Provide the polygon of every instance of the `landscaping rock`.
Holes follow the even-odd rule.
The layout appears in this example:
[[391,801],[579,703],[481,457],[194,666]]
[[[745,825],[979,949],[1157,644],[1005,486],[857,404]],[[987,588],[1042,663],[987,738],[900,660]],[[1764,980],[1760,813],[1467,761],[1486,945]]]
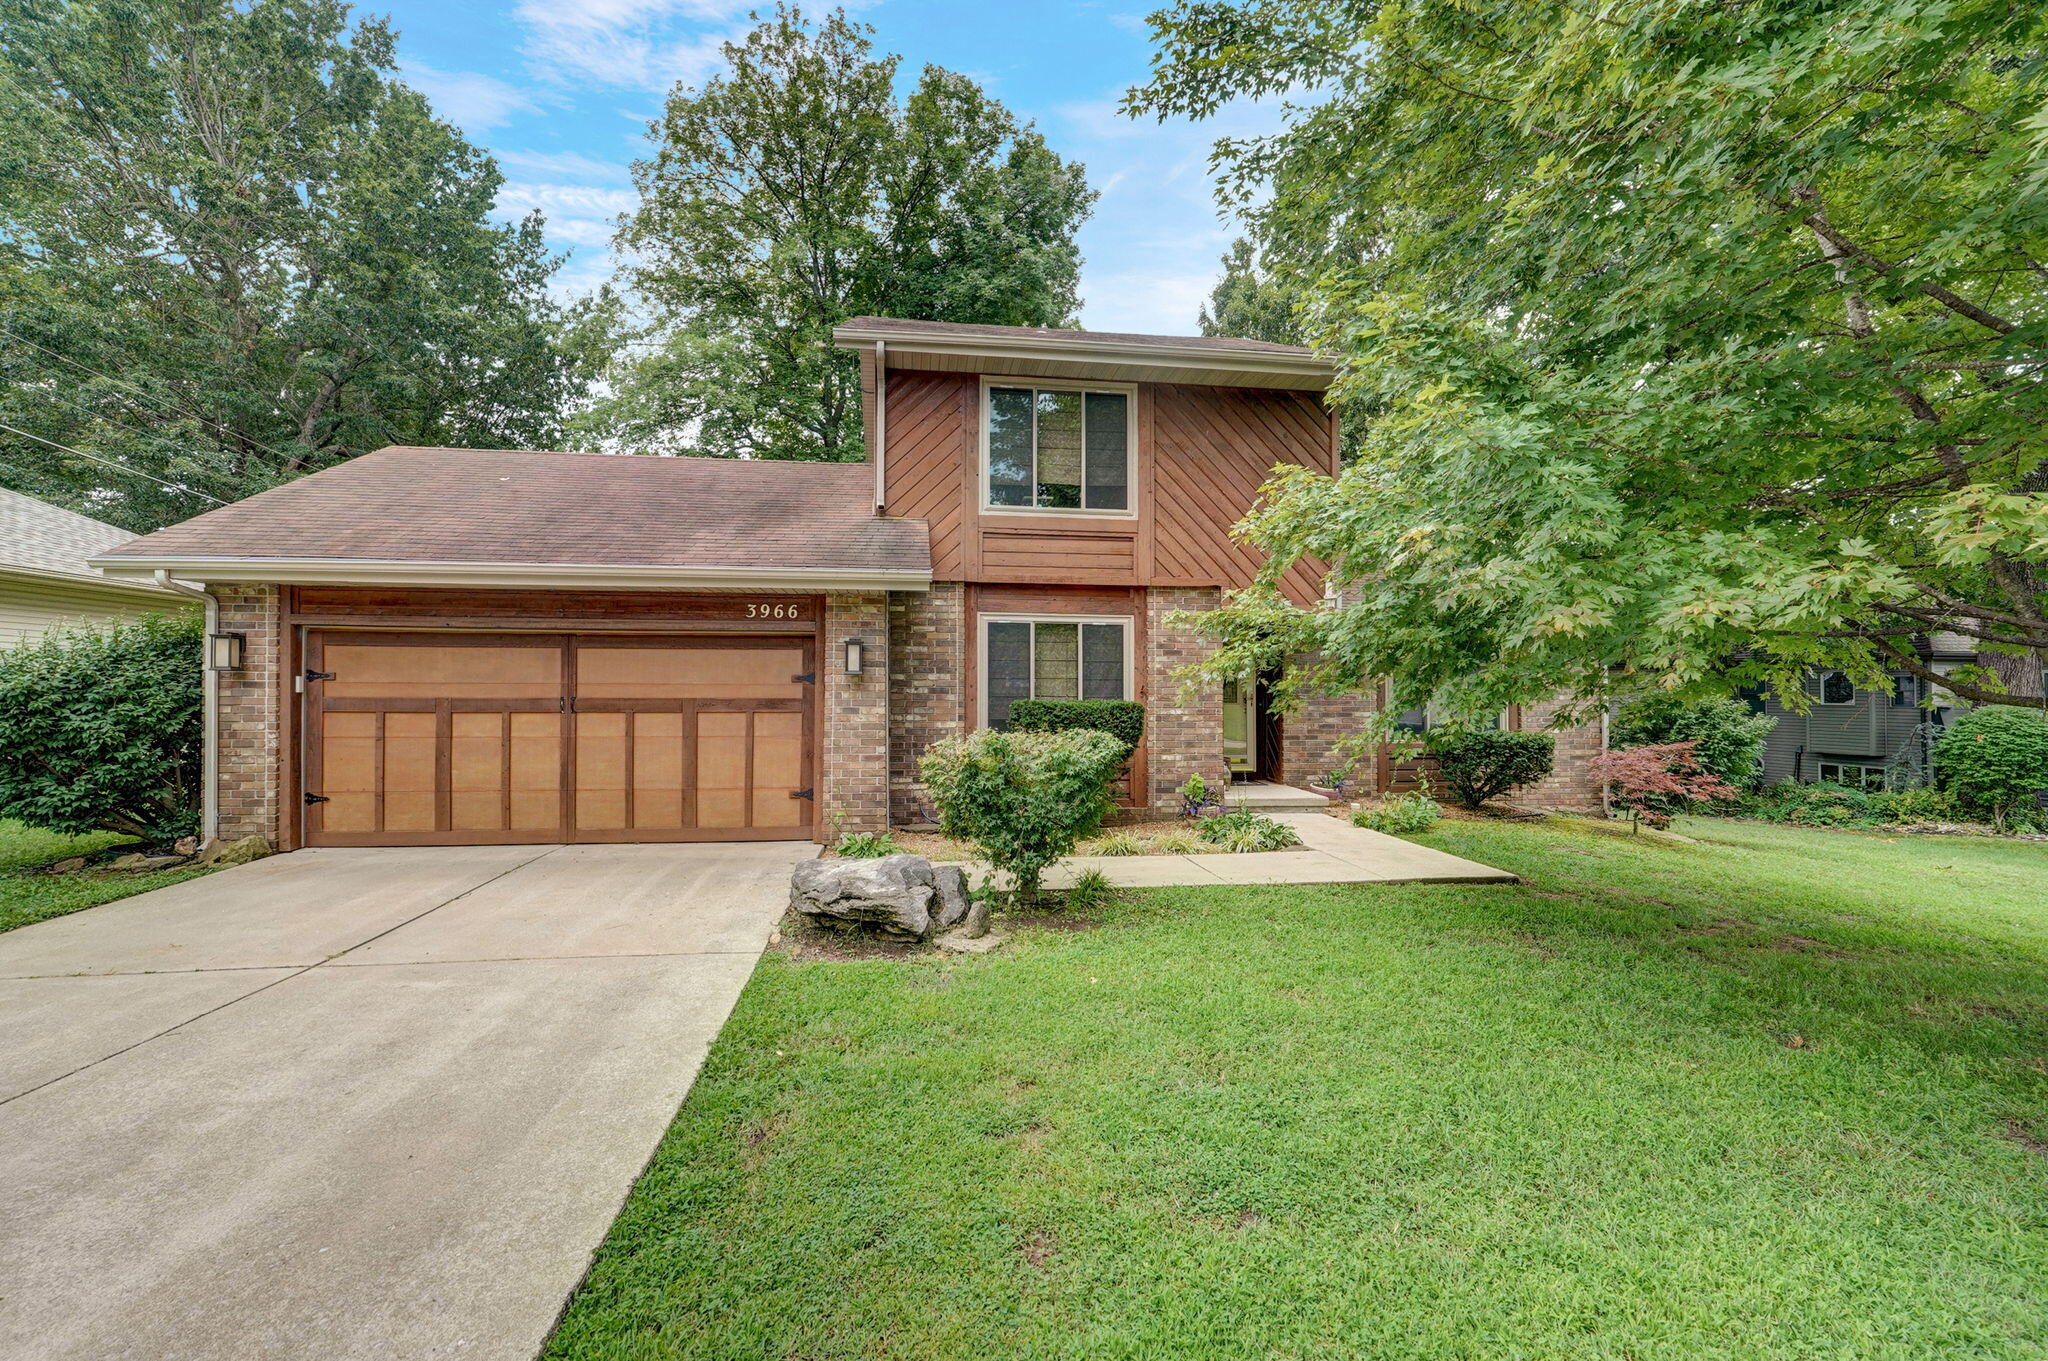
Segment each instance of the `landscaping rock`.
[[995,950],[1008,938],[1000,933],[990,932],[977,937],[968,935],[964,930],[956,930],[938,938],[934,943],[940,951],[952,953],[984,953]]
[[85,857],[70,857],[56,862],[46,867],[45,872],[52,874],[63,874],[76,872],[85,868],[88,862]]
[[185,864],[188,857],[177,855],[130,853],[116,858],[108,863],[106,868],[113,870],[138,871],[160,870]]
[[934,929],[944,930],[957,924],[965,918],[970,908],[967,882],[964,869],[956,865],[941,865],[932,867],[936,892],[934,919]]
[[938,893],[934,869],[926,858],[906,853],[870,859],[823,859],[800,862],[792,877],[791,908],[824,926],[846,929],[865,925],[897,938],[927,939],[935,928],[932,908]]
[[231,841],[215,841],[195,862],[205,866],[224,867],[243,864],[272,854],[272,849],[268,840],[258,834]]
[[173,853],[182,856],[191,856],[197,853],[200,847],[199,840],[196,836],[187,836],[178,839],[171,848]]

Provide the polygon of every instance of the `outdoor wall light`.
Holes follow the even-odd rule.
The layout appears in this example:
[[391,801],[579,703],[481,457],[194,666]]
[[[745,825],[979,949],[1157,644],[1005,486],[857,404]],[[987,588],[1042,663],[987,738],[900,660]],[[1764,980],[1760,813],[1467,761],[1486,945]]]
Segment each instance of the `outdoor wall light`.
[[856,637],[847,639],[845,643],[845,673],[850,676],[859,676],[863,674],[864,664],[864,644],[862,639]]
[[230,672],[242,670],[245,664],[245,635],[241,633],[212,633],[207,636],[207,665],[209,670],[217,672]]

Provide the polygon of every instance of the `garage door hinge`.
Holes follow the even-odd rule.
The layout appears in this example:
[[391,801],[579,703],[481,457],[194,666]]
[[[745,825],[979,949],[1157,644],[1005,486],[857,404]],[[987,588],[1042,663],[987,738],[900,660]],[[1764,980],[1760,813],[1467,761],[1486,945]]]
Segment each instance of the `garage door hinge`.
[[816,672],[809,672],[797,675],[792,678],[792,683],[815,684],[816,680]]
[[308,806],[324,803],[330,801],[328,796],[319,795],[311,792],[304,793],[304,803]]
[[814,799],[814,789],[810,788],[806,788],[792,792],[791,797],[810,800]]
[[304,677],[307,682],[330,680],[335,678],[334,673],[316,670],[307,669]]

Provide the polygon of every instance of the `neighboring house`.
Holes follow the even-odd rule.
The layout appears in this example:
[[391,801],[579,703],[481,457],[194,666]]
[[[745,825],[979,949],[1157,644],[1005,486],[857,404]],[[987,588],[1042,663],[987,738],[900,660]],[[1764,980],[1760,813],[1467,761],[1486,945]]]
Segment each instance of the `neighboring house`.
[[[1774,696],[1758,693],[1749,697],[1753,709],[1779,720],[1767,739],[1763,756],[1763,782],[1837,783],[1861,788],[1912,787],[1930,781],[1933,744],[1954,716],[1969,706],[1933,686],[1934,706],[1922,704],[1928,685],[1910,673],[1894,672],[1890,690],[1860,687],[1841,671],[1816,671],[1805,677],[1804,690],[1812,703],[1804,715],[1785,708]],[[1939,632],[1914,639],[1916,649],[1930,669],[1944,674],[1956,666],[1977,663],[1978,657],[1968,639],[1955,633]]]
[[90,558],[134,539],[135,534],[10,490],[0,489],[0,651],[31,642],[53,629],[151,614],[180,613],[196,609],[196,601],[146,581],[109,576],[87,563]]
[[[1275,463],[1336,467],[1336,425],[1321,399],[1331,368],[1306,350],[1251,341],[1118,335],[860,318],[837,330],[836,343],[860,351],[869,460],[843,464],[401,448],[378,451],[109,551],[98,560],[112,571],[172,570],[216,593],[222,633],[242,635],[242,666],[219,676],[217,834],[272,836],[285,846],[820,838],[921,817],[918,756],[938,738],[1003,721],[1017,697],[1121,697],[1147,704],[1147,736],[1133,759],[1128,804],[1164,811],[1190,774],[1221,784],[1231,773],[1300,784],[1326,777],[1372,700],[1324,698],[1286,716],[1271,713],[1257,684],[1185,694],[1175,673],[1204,654],[1205,636],[1172,614],[1207,609],[1253,578],[1261,557],[1229,534]],[[1575,758],[1535,796],[1556,803],[1598,803]],[[1322,599],[1320,575],[1305,564],[1286,574],[1284,591],[1306,607]]]

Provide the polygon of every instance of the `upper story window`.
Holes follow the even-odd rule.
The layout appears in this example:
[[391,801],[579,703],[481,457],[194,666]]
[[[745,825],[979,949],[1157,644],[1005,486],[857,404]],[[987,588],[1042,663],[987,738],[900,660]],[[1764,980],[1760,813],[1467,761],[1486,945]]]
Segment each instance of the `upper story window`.
[[1845,673],[1838,671],[1830,671],[1823,674],[1820,681],[1819,702],[1826,705],[1847,705],[1856,702],[1856,691],[1853,683]]
[[992,384],[986,389],[986,505],[995,508],[1128,513],[1131,506],[1132,426],[1133,402],[1128,391]]

